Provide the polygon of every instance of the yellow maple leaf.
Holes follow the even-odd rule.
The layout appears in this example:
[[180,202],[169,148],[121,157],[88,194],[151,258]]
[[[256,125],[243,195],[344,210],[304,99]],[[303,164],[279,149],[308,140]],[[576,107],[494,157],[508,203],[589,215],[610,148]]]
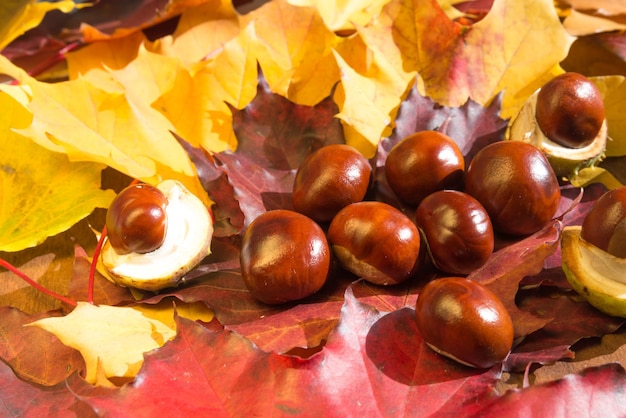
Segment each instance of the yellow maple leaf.
[[[71,161],[88,161],[107,165],[134,178],[151,183],[156,183],[167,178],[180,180],[195,194],[208,203],[208,199],[199,182],[192,164],[187,154],[171,133],[174,129],[172,124],[137,93],[137,89],[159,83],[162,73],[150,74],[151,69],[137,70],[136,66],[128,66],[118,72],[95,70],[100,76],[92,79],[98,86],[85,77],[53,84],[41,82],[31,77],[4,58],[0,56],[0,71],[18,80],[23,91],[30,99],[28,106],[34,117],[31,124],[17,132],[53,151],[66,153]],[[137,67],[144,62],[137,61]]]
[[328,96],[339,77],[338,67],[333,57],[333,46],[342,40],[326,26],[315,8],[293,6],[285,0],[276,0],[268,3],[246,16],[253,30],[254,47],[251,51],[257,60],[272,91],[285,97],[298,104],[313,106]]
[[341,112],[336,116],[344,122],[344,131],[347,143],[353,145],[369,158],[373,155],[381,138],[389,133],[398,108],[415,77],[415,71],[405,71],[402,66],[402,54],[391,38],[378,36],[377,26],[390,24],[382,15],[369,26],[357,28],[358,37],[353,37],[338,45],[335,57],[341,70],[341,84],[337,86],[335,98]]
[[362,26],[368,23],[372,18],[378,14],[383,6],[389,0],[341,0],[337,1],[317,0],[289,0],[289,3],[295,5],[303,7],[313,7],[317,9],[320,15],[329,29],[333,31],[339,31],[354,30],[356,26]]
[[626,103],[623,101],[626,96],[626,78],[623,76],[604,76],[602,77],[593,77],[592,79],[601,92],[605,106],[605,115],[607,120],[608,134],[610,139],[607,144],[606,153],[606,157],[617,157],[626,156]]
[[418,71],[422,88],[422,92],[441,104],[449,106],[461,106],[470,98],[483,105],[487,104],[499,93],[504,91],[501,115],[505,119],[515,115],[528,95],[560,71],[557,63],[564,59],[574,38],[568,35],[561,25],[552,1],[548,0],[495,0],[488,14],[480,21],[467,29],[451,21],[440,8],[436,0],[430,0],[431,6],[409,0],[393,0],[384,8],[384,13],[389,15],[393,24],[390,29],[405,57],[405,65]]
[[220,52],[204,62],[196,71],[186,70],[180,71],[173,85],[156,100],[153,106],[164,114],[174,124],[177,133],[195,146],[201,146],[210,152],[218,152],[228,149],[235,150],[237,144],[232,125],[232,114],[228,104],[238,109],[242,109],[255,97],[257,88],[257,63],[251,51],[251,33],[252,27],[248,26],[240,35],[225,44]]
[[194,7],[188,7],[183,10],[173,35],[158,39],[150,49],[165,55],[178,57],[186,66],[192,66],[199,61],[216,53],[229,41],[237,36],[240,31],[239,17],[230,0],[209,0]]
[[12,41],[27,31],[37,26],[48,12],[52,10],[59,10],[67,14],[78,7],[85,7],[85,5],[78,5],[73,1],[69,0],[57,1],[53,2],[30,0],[3,0],[2,7],[0,7],[0,51]]
[[112,191],[100,190],[101,172],[105,165],[89,162],[71,162],[65,154],[48,150],[16,132],[30,125],[33,115],[27,107],[29,98],[22,89],[16,86],[3,85],[0,89],[0,106],[3,110],[0,120],[0,190],[0,251],[17,251],[40,244],[48,237],[64,231],[88,215],[97,207],[107,207],[114,196]]
[[173,330],[177,330],[176,317],[177,316],[195,321],[199,321],[207,323],[211,321],[214,317],[214,313],[205,303],[201,302],[185,303],[170,297],[162,299],[158,304],[139,304],[132,308],[140,312],[145,316],[159,321],[166,325]]
[[79,351],[85,360],[86,368],[85,380],[92,384],[108,386],[114,381],[127,381],[135,377],[143,363],[143,354],[162,346],[176,336],[176,331],[161,321],[146,316],[141,312],[130,307],[97,306],[84,302],[79,302],[76,308],[66,316],[45,318],[27,325],[37,326],[56,335],[62,343]]
[[78,78],[81,75],[87,74],[90,70],[97,69],[103,69],[118,70],[123,68],[130,62],[137,57],[140,46],[146,42],[146,38],[141,31],[131,33],[127,36],[93,43],[66,54],[66,58],[68,71],[68,76],[70,80]]

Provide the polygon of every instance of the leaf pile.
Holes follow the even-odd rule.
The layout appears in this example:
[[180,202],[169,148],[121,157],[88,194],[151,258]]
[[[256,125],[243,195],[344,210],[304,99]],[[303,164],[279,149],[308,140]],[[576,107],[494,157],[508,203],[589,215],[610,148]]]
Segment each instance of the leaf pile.
[[[0,126],[0,258],[10,260],[40,283],[81,302],[74,309],[17,284],[13,274],[0,270],[0,339],[0,412],[9,416],[152,415],[166,404],[174,417],[200,412],[212,416],[347,416],[359,413],[369,416],[500,415],[504,411],[552,414],[582,399],[589,400],[582,409],[590,414],[624,415],[624,368],[610,364],[548,383],[504,391],[505,374],[527,376],[531,369],[574,358],[576,343],[618,331],[624,320],[603,315],[576,297],[561,271],[559,240],[564,225],[579,225],[595,200],[608,188],[626,183],[623,74],[593,73],[605,99],[612,142],[602,166],[578,179],[584,188],[563,181],[559,217],[537,233],[517,241],[498,236],[498,251],[472,277],[498,294],[514,319],[516,344],[507,361],[488,370],[467,369],[437,355],[424,344],[413,322],[413,307],[423,283],[441,274],[428,263],[410,282],[387,288],[375,287],[335,267],[325,288],[303,302],[276,307],[258,303],[244,288],[239,269],[239,243],[247,225],[263,211],[291,207],[291,189],[298,164],[315,149],[334,143],[351,143],[370,159],[375,173],[371,196],[411,212],[395,199],[384,179],[384,161],[390,149],[410,132],[436,129],[454,138],[468,161],[485,145],[504,138],[508,122],[532,92],[578,57],[575,49],[591,35],[621,60],[623,34],[588,35],[590,8],[577,1],[564,2],[557,9],[550,0],[467,2],[388,0],[345,1],[283,0],[232,3],[226,0],[142,0],[134,8],[106,0],[69,13],[78,2],[35,3],[0,12],[2,46],[0,98],[4,111]],[[93,305],[86,303],[91,257],[104,210],[118,190],[134,179],[152,183],[175,177],[211,206],[216,223],[211,255],[186,276],[184,285],[155,294],[118,287],[96,273]],[[7,22],[26,22],[27,34]],[[613,31],[618,18],[598,28]],[[543,396],[559,399],[546,406]],[[607,396],[601,405],[592,400]]]

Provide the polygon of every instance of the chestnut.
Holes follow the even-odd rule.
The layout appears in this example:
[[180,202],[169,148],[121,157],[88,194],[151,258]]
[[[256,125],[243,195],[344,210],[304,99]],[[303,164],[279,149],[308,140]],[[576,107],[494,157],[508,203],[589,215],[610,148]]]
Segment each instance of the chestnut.
[[107,238],[103,243],[101,254],[102,272],[105,276],[117,284],[149,291],[154,291],[178,285],[187,273],[199,263],[210,253],[213,231],[213,221],[209,208],[180,182],[176,180],[167,179],[155,186],[145,185],[134,185],[122,191],[113,201],[107,213]]
[[453,139],[442,133],[435,131],[420,131],[404,138],[391,149],[385,161],[385,174],[387,182],[394,193],[401,201],[412,206],[416,206],[428,195],[436,191],[446,189],[458,189],[462,187],[465,165],[463,154]]
[[626,258],[626,185],[618,188],[610,190],[602,195],[594,204],[589,212],[584,219],[581,228],[581,237],[588,242],[616,257]]
[[508,312],[496,295],[480,283],[461,277],[446,277],[432,280],[425,285],[418,296],[415,312],[416,325],[425,343],[435,351],[464,365],[479,368],[488,368],[506,359],[512,348],[514,335],[513,323]]
[[544,85],[538,93],[535,116],[538,126],[549,139],[563,146],[570,148],[579,148],[586,147],[594,141],[604,122],[605,116],[605,109],[602,96],[595,84],[584,75],[572,72],[568,72],[555,77]]
[[538,231],[552,219],[557,211],[561,195],[557,178],[545,155],[534,146],[520,141],[502,141],[490,144],[480,150],[471,161],[466,172],[465,191],[474,197],[483,205],[490,217],[495,231],[512,235],[528,235]]
[[320,148],[312,153],[300,164],[295,177],[292,200],[295,210],[319,222],[328,222],[345,206],[363,200],[369,188],[372,169],[368,160],[354,147],[343,144],[332,144]]
[[406,215],[396,208],[385,203],[374,201],[364,201],[351,204],[342,209],[331,221],[328,231],[328,238],[332,249],[341,266],[345,269],[373,284],[382,285],[388,285],[401,283],[411,276],[418,264],[420,249],[420,236],[417,227]]
[[279,209],[263,213],[253,220],[243,235],[240,255],[241,273],[245,285],[253,297],[266,304],[280,304],[305,298],[317,292],[325,283],[330,270],[331,252],[324,232],[318,224],[304,215],[290,210]]
[[449,274],[460,275],[467,275],[484,264],[493,252],[494,246],[494,232],[489,216],[484,208],[478,201],[468,194],[458,191],[447,190],[436,192],[426,197],[420,204],[416,212],[416,223],[421,232],[434,265],[441,270]]
[[166,209],[168,202],[163,192],[153,185],[145,184],[135,184],[124,189],[114,198],[106,214],[106,223],[107,235],[113,249],[119,254],[127,254],[131,252],[144,253],[153,251],[161,246],[164,240],[167,224]]

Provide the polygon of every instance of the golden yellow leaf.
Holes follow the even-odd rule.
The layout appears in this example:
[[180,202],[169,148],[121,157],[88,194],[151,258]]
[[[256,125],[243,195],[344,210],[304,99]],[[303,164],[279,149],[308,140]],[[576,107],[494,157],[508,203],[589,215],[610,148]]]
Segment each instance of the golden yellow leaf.
[[43,19],[47,12],[54,10],[59,10],[65,13],[69,13],[77,7],[84,7],[84,5],[78,5],[70,0],[66,0],[53,2],[30,0],[3,0],[0,10],[0,50],[4,49],[9,43],[27,31],[37,26]]
[[605,106],[605,113],[607,120],[608,134],[610,139],[607,144],[606,156],[611,157],[617,157],[626,156],[626,104],[623,99],[626,97],[626,78],[623,76],[606,76],[602,77],[593,77],[592,79],[599,89],[602,95]]
[[50,151],[16,132],[29,126],[33,118],[32,114],[28,108],[28,97],[22,88],[15,86],[3,85],[0,89],[0,106],[3,110],[0,120],[0,190],[0,251],[17,251],[40,244],[48,237],[64,231],[88,215],[97,207],[107,207],[114,196],[113,191],[104,191],[100,189],[100,178],[103,165],[89,162],[71,162],[65,154]]
[[276,0],[268,3],[246,16],[253,27],[254,54],[272,91],[285,97],[298,104],[313,106],[328,96],[332,88],[339,79],[339,73],[332,52],[333,46],[342,40],[328,29],[315,9],[311,7],[299,7],[291,5],[285,0]]
[[232,126],[232,113],[227,103],[238,109],[244,108],[256,96],[257,84],[257,63],[251,51],[251,35],[252,27],[248,26],[240,35],[225,44],[220,52],[206,61],[196,72],[188,71],[179,71],[173,86],[152,105],[167,117],[176,128],[177,133],[195,146],[200,146],[212,152],[218,152],[228,149],[235,150],[237,143]]
[[607,16],[617,16],[626,14],[626,4],[621,0],[565,0],[565,3],[570,5],[573,9],[595,11]]
[[88,73],[91,69],[110,69],[115,70],[123,68],[137,56],[140,46],[147,40],[142,32],[138,31],[127,36],[89,44],[84,47],[71,52],[66,55],[68,70],[68,75],[70,79],[77,79],[79,75]]
[[391,30],[405,56],[405,66],[418,71],[424,93],[442,105],[460,106],[470,98],[483,105],[487,104],[499,93],[504,91],[501,116],[506,119],[517,113],[527,96],[527,92],[532,92],[553,76],[559,62],[564,59],[574,38],[567,34],[560,23],[552,1],[548,0],[495,0],[490,11],[482,20],[467,29],[451,21],[441,9],[435,0],[431,0],[431,7],[411,0],[392,0],[383,10],[394,23]]
[[289,0],[289,4],[302,7],[315,7],[328,28],[333,31],[354,30],[356,26],[362,26],[367,24],[372,18],[378,14],[383,6],[389,0],[341,0],[337,1],[317,0]]
[[54,334],[66,345],[79,350],[86,363],[86,381],[92,384],[107,385],[113,380],[123,379],[128,380],[136,376],[143,363],[143,354],[160,347],[175,337],[177,332],[161,321],[144,316],[141,312],[130,307],[97,306],[80,301],[77,307],[69,314],[63,317],[45,318],[29,324],[46,330]]
[[[391,118],[388,112],[381,109],[378,94],[384,90],[383,81],[361,75],[348,65],[339,54],[335,54],[342,73],[342,82],[337,88],[335,99],[341,109],[337,116],[344,124],[344,131],[347,143],[358,149],[368,158],[373,156],[378,142],[383,134],[384,130],[391,125]],[[399,98],[393,99],[399,103]]]
[[336,99],[340,109],[338,116],[344,123],[344,130],[347,142],[354,146],[367,156],[372,156],[380,139],[389,133],[399,106],[415,77],[415,71],[403,71],[401,53],[391,38],[378,36],[377,26],[390,24],[383,16],[369,26],[357,28],[359,37],[354,37],[338,45],[336,58],[341,71],[341,84],[337,86]]
[[158,39],[150,49],[161,54],[179,58],[185,65],[190,66],[205,58],[213,55],[219,51],[225,43],[236,37],[240,31],[239,17],[230,0],[209,0],[195,7],[188,7],[183,10],[175,31],[172,36],[168,36]]
[[603,32],[622,31],[626,29],[626,25],[618,21],[603,17],[591,15],[574,10],[570,10],[563,22],[564,27],[570,35],[579,37]]
[[175,331],[177,329],[176,320],[176,316],[182,317],[194,321],[199,321],[207,323],[214,319],[214,313],[204,302],[186,303],[179,300],[174,300],[171,298],[166,298],[155,304],[142,304],[134,306],[133,309],[137,310],[145,316],[159,321],[166,325],[171,329]]
[[[22,89],[30,98],[29,108],[34,116],[32,124],[18,132],[53,151],[66,153],[71,161],[88,161],[107,165],[134,178],[151,183],[156,183],[166,178],[178,179],[208,204],[208,199],[200,184],[188,155],[171,133],[175,128],[164,116],[136,93],[142,86],[152,87],[163,73],[152,74],[144,67],[145,74],[137,74],[135,66],[128,66],[118,72],[98,70],[90,71],[101,75],[93,78],[104,88],[97,87],[85,77],[54,84],[39,82],[0,56],[0,71],[18,80]],[[135,60],[137,66],[143,65],[143,61]],[[163,67],[163,72],[170,70]]]
[[459,3],[463,3],[465,0],[437,0],[439,5],[447,16],[452,20],[465,16],[466,15],[454,6]]

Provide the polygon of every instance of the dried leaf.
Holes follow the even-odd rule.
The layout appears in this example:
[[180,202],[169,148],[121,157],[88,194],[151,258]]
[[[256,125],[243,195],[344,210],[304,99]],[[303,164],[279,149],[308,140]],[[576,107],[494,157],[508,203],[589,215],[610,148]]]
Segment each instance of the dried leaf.
[[[212,331],[184,320],[179,321],[179,336],[159,350],[149,354],[138,380],[117,392],[101,396],[88,396],[81,398],[94,408],[114,414],[121,414],[131,408],[137,415],[152,415],[164,401],[173,413],[187,416],[193,412],[212,416],[257,415],[346,416],[357,410],[366,415],[382,416],[446,414],[458,409],[461,404],[470,408],[493,395],[493,385],[499,373],[497,369],[477,370],[460,366],[436,354],[425,346],[418,333],[409,308],[390,313],[382,313],[357,302],[348,290],[339,325],[322,351],[307,359],[283,355],[264,353],[236,334],[228,331]],[[164,390],[173,380],[177,380],[177,391]]]
[[41,319],[30,324],[46,330],[54,334],[66,345],[79,350],[85,360],[86,368],[85,380],[91,384],[110,385],[112,380],[121,379],[132,379],[138,372],[143,362],[143,354],[161,346],[176,335],[175,331],[160,321],[146,317],[141,312],[129,307],[96,306],[80,301],[77,307],[69,314],[63,317]]
[[0,348],[0,358],[12,368],[16,375],[28,382],[46,386],[53,386],[63,381],[73,373],[84,370],[85,365],[78,352],[62,344],[56,336],[35,327],[23,326],[33,321],[43,318],[58,318],[61,314],[57,311],[43,313],[35,315],[27,315],[17,309],[6,307],[0,307],[0,315],[2,319],[0,326],[0,338],[4,342]]
[[560,240],[561,224],[557,221],[553,221],[536,233],[528,237],[495,252],[484,266],[471,273],[468,277],[485,285],[497,295],[498,295],[509,312],[513,321],[515,337],[522,337],[545,326],[551,320],[548,318],[540,318],[529,312],[521,310],[516,303],[516,297],[520,282],[524,277],[537,274],[543,269],[545,259],[557,249]]
[[316,9],[309,7],[295,7],[286,0],[276,0],[267,3],[247,16],[253,27],[254,36],[253,53],[260,65],[272,91],[280,94],[298,104],[313,106],[328,95],[340,76],[332,54],[332,47],[341,40],[326,27]]
[[392,24],[381,17],[370,26],[358,28],[359,37],[345,42],[337,47],[335,57],[341,71],[341,83],[337,87],[335,99],[341,111],[336,116],[343,121],[347,143],[356,147],[367,157],[372,156],[380,139],[389,134],[400,103],[415,77],[415,72],[404,70],[400,51],[390,37],[380,36],[378,27]]
[[626,29],[626,25],[620,23],[613,20],[602,17],[595,16],[580,12],[576,10],[571,10],[566,18],[563,22],[564,27],[571,36],[582,36],[605,32],[620,31]]
[[423,86],[422,91],[437,102],[449,106],[460,106],[470,98],[485,106],[500,92],[504,90],[501,117],[507,119],[516,113],[526,97],[553,76],[558,70],[558,63],[566,56],[573,39],[563,30],[551,0],[536,0],[521,2],[513,0],[495,0],[489,12],[483,19],[469,27],[464,27],[450,20],[441,9],[435,0],[431,0],[430,7],[408,0],[393,0],[385,7],[384,12],[389,15],[393,24],[389,29],[404,55],[406,67],[417,70]]
[[[18,80],[21,88],[29,98],[28,108],[34,116],[31,124],[16,131],[50,150],[67,154],[71,161],[88,161],[107,165],[131,177],[154,184],[165,178],[178,179],[200,198],[206,199],[189,158],[176,140],[170,133],[173,127],[160,112],[150,107],[150,103],[136,97],[132,88],[128,85],[128,95],[123,89],[125,81],[129,85],[135,83],[148,88],[151,82],[160,83],[150,78],[144,81],[134,73],[135,65],[112,75],[96,79],[102,88],[93,84],[85,78],[52,84],[37,81],[0,56],[0,71]],[[136,62],[140,65],[149,60],[149,56]],[[151,63],[147,62],[148,69]]]
[[626,105],[623,98],[626,96],[626,78],[623,76],[606,76],[604,77],[593,77],[592,80],[598,87],[602,95],[605,106],[605,112],[607,121],[609,140],[607,144],[606,153],[606,157],[613,157],[626,156]]
[[73,1],[69,0],[65,0],[52,2],[29,0],[5,0],[0,11],[0,51],[9,44],[9,43],[30,29],[36,27],[43,19],[47,12],[54,10],[59,10],[65,13],[69,13],[79,6]]
[[12,86],[4,86],[0,95],[0,105],[4,110],[3,115],[0,119],[0,130],[2,137],[0,144],[0,251],[17,251],[40,244],[48,237],[64,231],[88,215],[97,207],[107,207],[114,195],[111,191],[100,190],[100,175],[104,165],[87,162],[70,162],[65,154],[50,151],[15,132],[29,126],[33,116],[27,107],[27,100],[19,88]]
[[[72,418],[78,416],[85,418],[94,418],[98,416],[92,408],[76,398],[78,393],[68,391],[66,381],[43,390],[38,386],[33,385],[18,378],[7,364],[0,362],[0,401],[2,414],[9,417],[28,416],[52,416],[60,418]],[[87,388],[87,393],[92,393],[91,388]],[[68,379],[73,382],[76,379]]]
[[239,17],[230,0],[207,0],[198,5],[183,8],[180,18],[172,35],[158,39],[153,47],[156,52],[157,48],[161,54],[179,58],[185,64],[190,66],[207,57],[215,54],[229,41],[237,36],[240,31]]
[[553,382],[529,387],[524,389],[513,389],[487,407],[479,411],[479,416],[507,416],[513,411],[532,411],[533,416],[567,417],[576,415],[583,416],[623,416],[626,412],[626,395],[625,389],[626,372],[621,365],[615,363],[588,369],[578,375],[571,375]]
[[135,32],[131,35],[106,41],[89,44],[82,48],[71,52],[66,55],[69,79],[76,79],[80,76],[86,74],[93,69],[104,69],[119,70],[123,68],[136,58],[140,47],[146,40],[145,35],[141,32]]
[[211,152],[234,150],[237,146],[237,140],[233,131],[232,114],[228,104],[238,109],[244,108],[256,95],[257,63],[250,51],[252,46],[251,33],[252,27],[248,27],[236,38],[226,43],[221,51],[209,59],[195,71],[180,71],[171,88],[163,91],[161,96],[152,105],[165,115],[176,128],[175,132],[194,146],[199,146]]
[[325,24],[330,30],[337,32],[350,32],[355,30],[355,27],[363,26],[370,22],[373,16],[376,16],[386,2],[385,0],[343,0],[331,2],[320,0],[289,0],[289,3],[295,5],[303,7],[313,7],[317,9]]

